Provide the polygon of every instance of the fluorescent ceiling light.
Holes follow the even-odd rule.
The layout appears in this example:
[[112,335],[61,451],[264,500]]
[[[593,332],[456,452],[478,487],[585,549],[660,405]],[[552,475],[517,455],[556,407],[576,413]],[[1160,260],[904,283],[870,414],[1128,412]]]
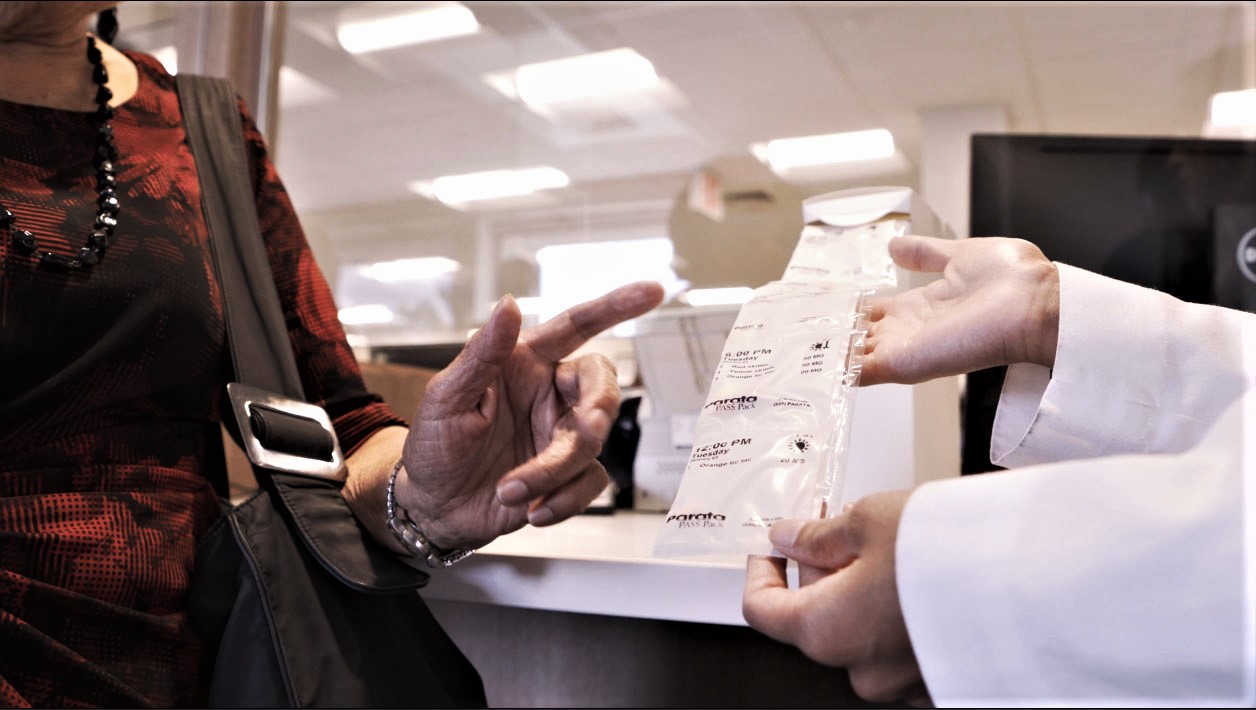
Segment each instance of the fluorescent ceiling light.
[[418,280],[431,280],[457,271],[462,267],[457,261],[444,257],[421,257],[380,262],[360,267],[362,274],[374,280],[387,283]]
[[692,306],[744,304],[753,296],[753,289],[746,287],[733,287],[730,288],[691,289],[683,294],[680,299]]
[[394,319],[394,313],[384,305],[376,304],[348,307],[339,309],[338,316],[340,322],[346,325],[361,325],[387,323]]
[[889,131],[884,129],[868,130],[772,140],[764,144],[753,144],[750,151],[776,171],[786,171],[794,168],[886,158],[895,155],[894,141]]
[[1210,102],[1210,122],[1215,126],[1234,126],[1256,124],[1256,88],[1236,91],[1222,92],[1213,95]]
[[568,176],[563,172],[551,167],[536,167],[526,169],[489,171],[441,177],[429,182],[422,181],[411,183],[410,187],[414,191],[452,205],[475,201],[532,194],[537,191],[564,187],[571,183]]
[[[521,66],[514,71],[514,92],[525,104],[539,106],[571,100],[593,98],[651,88],[660,82],[651,62],[630,48],[629,47]],[[510,93],[499,86],[503,93]]]
[[472,34],[479,31],[480,26],[471,10],[458,3],[444,5],[365,19],[344,21],[337,26],[337,38],[343,48],[350,53],[359,54],[402,46],[417,44]]

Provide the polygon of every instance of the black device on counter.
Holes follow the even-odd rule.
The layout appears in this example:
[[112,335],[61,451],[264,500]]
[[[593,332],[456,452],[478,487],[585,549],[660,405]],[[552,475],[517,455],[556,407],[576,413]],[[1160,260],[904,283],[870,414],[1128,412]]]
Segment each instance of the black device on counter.
[[615,488],[613,509],[631,509],[633,505],[633,466],[640,437],[640,429],[637,418],[639,408],[642,400],[641,396],[630,396],[622,399],[618,415],[610,430],[602,451],[598,459],[606,469]]

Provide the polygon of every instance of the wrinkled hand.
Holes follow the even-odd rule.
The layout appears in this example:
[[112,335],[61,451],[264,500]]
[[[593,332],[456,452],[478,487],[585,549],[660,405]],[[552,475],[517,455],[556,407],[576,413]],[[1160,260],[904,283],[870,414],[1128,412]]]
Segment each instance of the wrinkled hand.
[[890,241],[889,249],[896,264],[911,271],[941,272],[943,277],[925,286],[874,302],[860,381],[864,385],[894,382],[910,384],[995,366],[1024,362],[1053,366],[1058,331],[1059,285],[1058,270],[1035,245],[1023,240],[991,237],[951,240],[907,235]]
[[558,522],[582,511],[609,483],[608,475],[596,459],[618,411],[620,394],[614,364],[599,354],[563,360],[595,335],[619,323],[640,316],[661,303],[663,288],[655,282],[641,282],[621,287],[600,298],[575,306],[552,320],[520,334],[521,315],[513,298],[502,298],[487,322],[469,341],[457,358],[429,382],[402,451],[408,478],[397,486],[398,503],[408,511],[436,546],[443,548],[477,547],[529,523],[540,526]]
[[873,702],[905,701],[918,706],[930,703],[903,619],[896,588],[895,547],[898,524],[911,490],[870,494],[831,519],[776,522],[769,535],[776,550],[799,563],[800,589],[789,590],[784,558],[749,557],[742,611],[749,625],[774,639],[794,645],[816,662],[847,669],[855,693]]

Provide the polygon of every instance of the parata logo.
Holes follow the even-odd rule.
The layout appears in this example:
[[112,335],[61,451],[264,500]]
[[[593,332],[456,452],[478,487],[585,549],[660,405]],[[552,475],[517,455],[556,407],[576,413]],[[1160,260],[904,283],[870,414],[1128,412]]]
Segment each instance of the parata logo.
[[753,395],[741,395],[743,396],[722,399],[713,401],[707,404],[703,409],[712,409],[715,411],[737,411],[754,409],[757,396]]
[[711,512],[701,513],[675,514],[668,517],[666,523],[676,522],[679,528],[692,528],[703,527],[707,528],[718,527],[723,527],[726,516],[716,513]]

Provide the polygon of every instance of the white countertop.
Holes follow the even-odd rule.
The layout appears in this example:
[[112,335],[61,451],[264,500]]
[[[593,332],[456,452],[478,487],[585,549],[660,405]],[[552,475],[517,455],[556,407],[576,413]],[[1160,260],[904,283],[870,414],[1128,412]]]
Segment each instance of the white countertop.
[[655,540],[662,529],[664,514],[618,510],[608,515],[580,515],[554,526],[542,528],[527,527],[500,538],[451,568],[433,571],[423,595],[427,598],[580,613],[745,626],[740,607],[745,578],[745,557],[715,561],[695,561],[655,558],[652,551]]

